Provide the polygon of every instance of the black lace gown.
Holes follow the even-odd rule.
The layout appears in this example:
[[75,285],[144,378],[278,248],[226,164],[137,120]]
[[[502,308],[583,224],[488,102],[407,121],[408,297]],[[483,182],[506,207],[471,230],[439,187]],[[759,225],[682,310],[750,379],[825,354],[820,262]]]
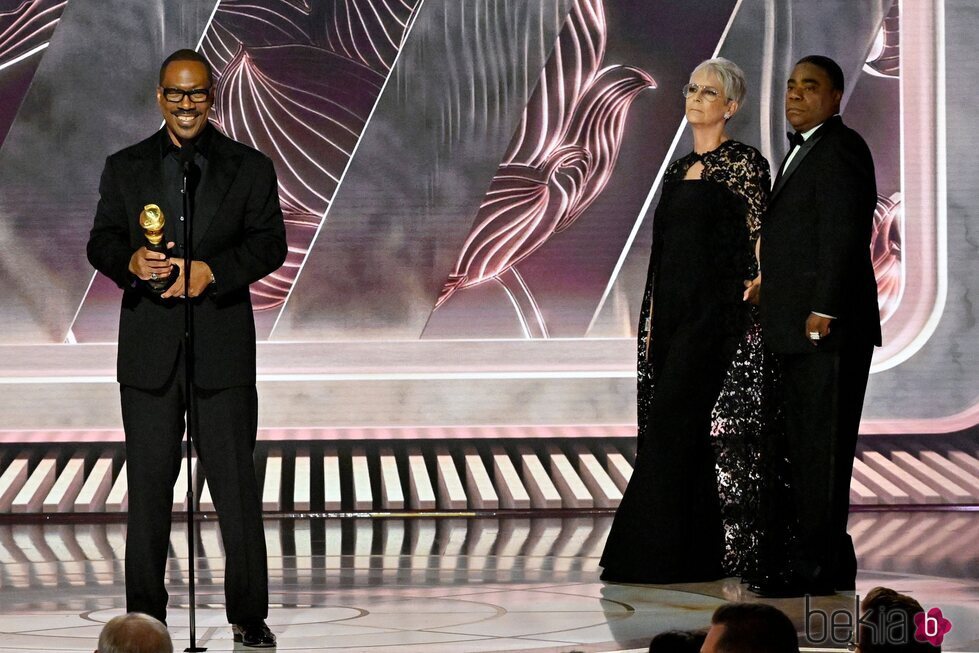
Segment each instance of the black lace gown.
[[[743,301],[744,281],[757,275],[754,247],[770,186],[768,163],[756,149],[730,139],[703,156],[691,153],[668,166],[653,224],[653,248],[639,322],[638,355],[638,452],[633,473],[613,523],[601,562],[604,580],[641,583],[694,582],[757,572],[766,525],[760,523],[763,493],[772,491],[771,458],[765,444],[777,419],[770,393],[775,373],[765,359],[754,309]],[[699,160],[705,166],[700,179],[684,180],[687,169]]]

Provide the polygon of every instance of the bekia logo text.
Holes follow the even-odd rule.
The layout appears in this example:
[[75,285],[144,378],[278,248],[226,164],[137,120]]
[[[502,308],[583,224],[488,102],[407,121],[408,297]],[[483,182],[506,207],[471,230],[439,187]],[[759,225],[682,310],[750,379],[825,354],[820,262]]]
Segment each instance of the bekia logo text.
[[824,644],[828,642],[839,645],[846,645],[863,640],[876,645],[905,643],[910,641],[909,634],[913,633],[914,640],[940,646],[946,634],[952,630],[952,624],[937,607],[915,614],[911,620],[904,611],[882,607],[869,614],[860,615],[860,596],[855,595],[853,610],[843,609],[828,611],[811,607],[811,597],[807,595],[805,599],[805,636],[811,644]]

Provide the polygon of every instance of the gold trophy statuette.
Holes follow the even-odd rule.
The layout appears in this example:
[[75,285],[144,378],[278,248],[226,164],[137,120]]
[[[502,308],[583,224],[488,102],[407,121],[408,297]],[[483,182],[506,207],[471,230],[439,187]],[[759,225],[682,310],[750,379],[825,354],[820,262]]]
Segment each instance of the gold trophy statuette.
[[[164,239],[165,215],[159,206],[155,204],[146,204],[139,217],[139,223],[144,232],[147,250],[168,254]],[[174,283],[178,275],[176,268],[172,266],[170,275],[166,278],[152,279],[146,282],[150,289],[157,293],[162,293]]]

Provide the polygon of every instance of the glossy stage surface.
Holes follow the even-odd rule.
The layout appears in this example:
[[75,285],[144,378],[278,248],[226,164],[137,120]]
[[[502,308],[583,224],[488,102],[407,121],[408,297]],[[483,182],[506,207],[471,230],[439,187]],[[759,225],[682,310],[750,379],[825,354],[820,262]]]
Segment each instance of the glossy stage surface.
[[[272,609],[268,621],[278,636],[280,651],[520,652],[643,651],[652,635],[665,630],[706,627],[714,608],[726,601],[755,599],[736,579],[688,585],[642,586],[604,584],[598,580],[598,562],[612,517],[606,513],[519,517],[333,518],[267,519]],[[125,525],[117,523],[6,523],[0,524],[0,651],[93,651],[102,624],[124,610],[123,564]],[[881,584],[914,595],[926,609],[938,606],[954,626],[942,645],[944,651],[979,651],[979,512],[854,512],[850,521],[861,564],[857,595]],[[199,532],[197,640],[210,651],[236,651],[223,612],[223,558],[217,523],[205,520]],[[171,594],[169,623],[178,652],[188,645],[187,581],[188,555],[184,523],[175,522],[167,583]],[[804,650],[842,649],[844,645],[818,639],[816,610],[853,610],[854,594],[816,598],[808,607],[802,598],[771,601],[795,620]]]

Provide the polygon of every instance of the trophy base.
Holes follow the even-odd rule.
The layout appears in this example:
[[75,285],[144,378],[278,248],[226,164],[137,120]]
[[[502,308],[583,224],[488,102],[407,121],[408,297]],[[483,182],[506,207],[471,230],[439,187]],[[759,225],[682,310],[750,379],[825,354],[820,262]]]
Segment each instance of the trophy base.
[[172,266],[170,275],[165,279],[154,280],[145,281],[147,288],[152,292],[156,294],[162,294],[176,282],[179,276],[179,270],[176,266]]

